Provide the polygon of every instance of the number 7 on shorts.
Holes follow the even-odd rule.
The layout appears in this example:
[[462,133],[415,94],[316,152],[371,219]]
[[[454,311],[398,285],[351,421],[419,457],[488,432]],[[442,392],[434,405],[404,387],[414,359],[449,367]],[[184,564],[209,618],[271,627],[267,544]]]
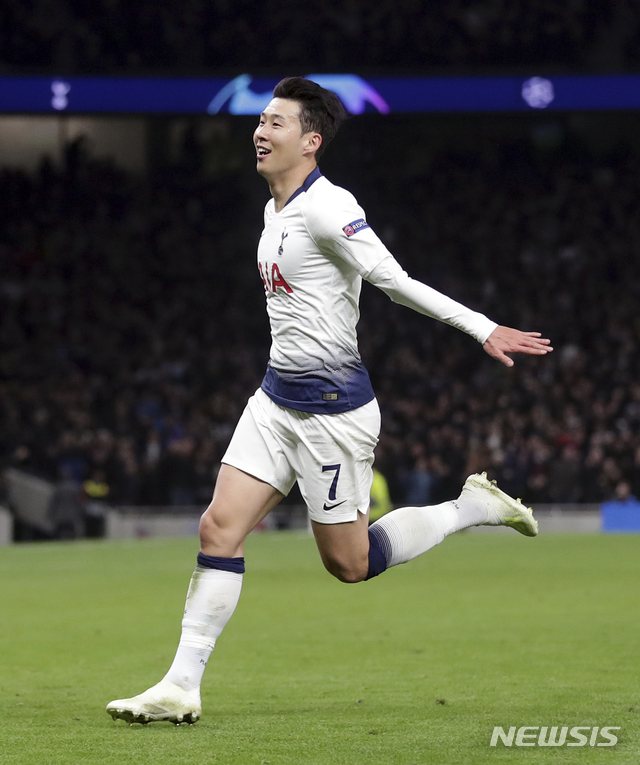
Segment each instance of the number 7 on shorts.
[[332,481],[330,488],[328,497],[330,501],[336,500],[337,485],[340,473],[341,464],[336,464],[334,465],[330,465],[322,466],[322,472],[335,471],[335,474]]

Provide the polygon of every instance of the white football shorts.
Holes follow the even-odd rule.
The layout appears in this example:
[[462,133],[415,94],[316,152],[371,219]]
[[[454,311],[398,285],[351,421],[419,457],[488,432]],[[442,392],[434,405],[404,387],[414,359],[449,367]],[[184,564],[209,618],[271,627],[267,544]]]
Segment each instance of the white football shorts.
[[369,507],[372,478],[373,453],[380,430],[380,410],[376,399],[352,411],[336,414],[314,414],[283,407],[273,401],[260,388],[250,399],[237,425],[222,462],[237,468],[269,484],[287,496],[296,479],[312,520],[325,525],[355,521],[360,513],[366,513]]

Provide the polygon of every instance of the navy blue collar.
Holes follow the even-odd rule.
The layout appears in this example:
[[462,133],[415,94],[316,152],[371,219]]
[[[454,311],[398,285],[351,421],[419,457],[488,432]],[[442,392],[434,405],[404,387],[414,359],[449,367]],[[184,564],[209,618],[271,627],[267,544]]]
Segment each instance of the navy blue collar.
[[307,177],[302,186],[297,189],[283,206],[287,206],[291,202],[298,196],[309,189],[314,182],[323,176],[317,166]]

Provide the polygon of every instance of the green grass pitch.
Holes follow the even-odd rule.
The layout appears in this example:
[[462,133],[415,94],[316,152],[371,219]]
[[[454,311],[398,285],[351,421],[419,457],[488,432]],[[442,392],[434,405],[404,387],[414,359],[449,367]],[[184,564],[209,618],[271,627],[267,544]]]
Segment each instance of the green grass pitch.
[[[112,721],[103,708],[113,698],[136,694],[157,681],[169,666],[177,642],[184,597],[197,550],[196,540],[64,543],[15,546],[0,550],[1,762],[5,765],[140,765],[189,764],[206,765],[438,765],[498,763],[639,763],[640,755],[640,536],[542,536],[532,541],[515,534],[458,534],[421,558],[362,585],[341,585],[323,571],[312,539],[298,534],[269,533],[249,537],[244,591],[237,612],[221,638],[204,677],[202,719],[196,725],[175,727],[169,723],[130,726]],[[619,743],[612,749],[488,747],[493,726],[620,725]]]

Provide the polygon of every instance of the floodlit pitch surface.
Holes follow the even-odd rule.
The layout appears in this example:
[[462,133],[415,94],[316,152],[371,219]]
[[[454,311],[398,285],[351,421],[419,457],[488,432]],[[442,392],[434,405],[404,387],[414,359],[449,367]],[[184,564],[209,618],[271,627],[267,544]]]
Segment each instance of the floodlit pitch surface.
[[[324,572],[310,537],[283,533],[251,536],[247,548],[248,571],[239,608],[218,645],[205,676],[202,720],[192,727],[160,723],[141,726],[112,721],[103,709],[109,700],[142,691],[160,678],[172,660],[186,588],[197,547],[191,540],[41,544],[0,549],[1,763],[105,764],[340,765],[530,763],[639,763],[640,755],[640,536],[543,536],[533,540],[513,534],[460,534],[416,561],[389,572],[371,583],[342,585]],[[621,726],[615,748],[488,747],[494,726]]]

